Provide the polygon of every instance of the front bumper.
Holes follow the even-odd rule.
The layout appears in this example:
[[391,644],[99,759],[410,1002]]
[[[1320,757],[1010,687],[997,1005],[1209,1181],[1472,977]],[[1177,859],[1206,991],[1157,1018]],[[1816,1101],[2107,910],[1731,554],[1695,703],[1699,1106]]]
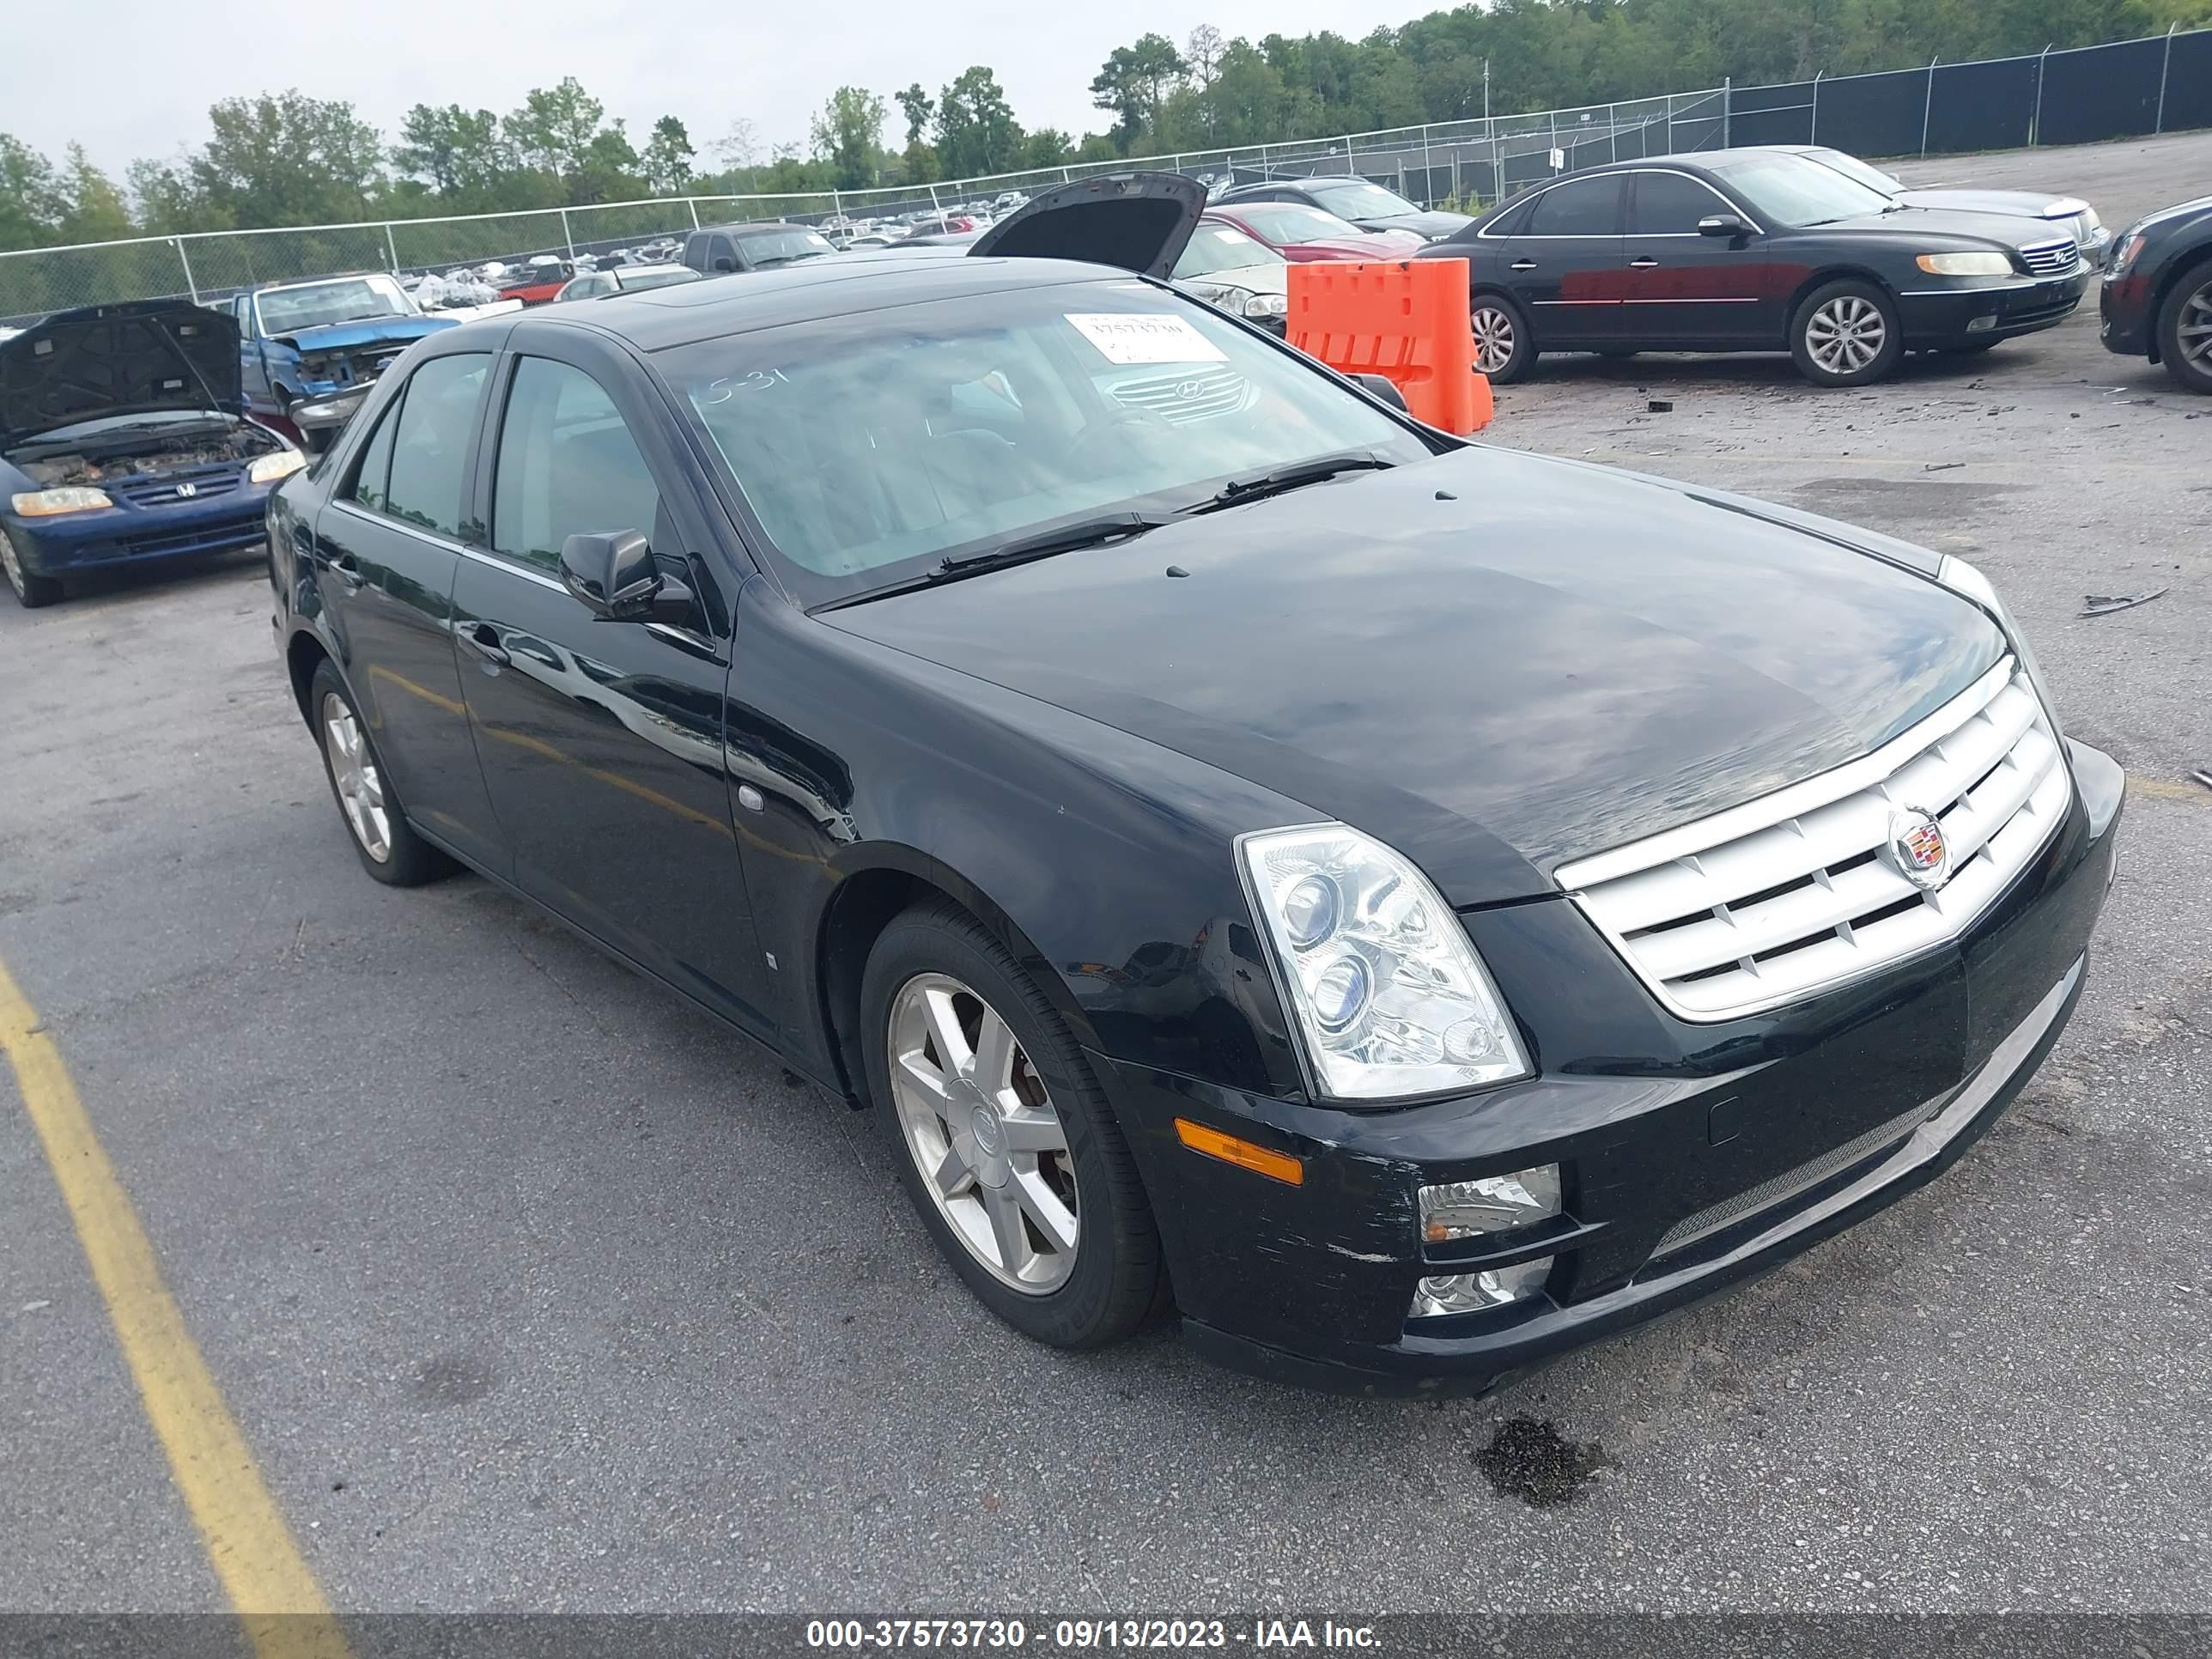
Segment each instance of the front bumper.
[[1899,295],[1900,315],[1907,349],[1941,348],[2017,337],[2055,326],[2078,307],[2087,289],[2091,267],[2079,264],[2071,276],[2040,280],[2021,279],[1906,291]]
[[2130,357],[2154,358],[2153,289],[2149,276],[2139,269],[2126,276],[2101,283],[2099,299],[2100,341],[2110,352]]
[[255,546],[264,539],[264,515],[271,485],[241,484],[237,489],[204,503],[145,508],[127,505],[47,519],[5,518],[5,526],[26,568],[33,574],[56,576],[100,567],[220,554]]
[[[1213,1358],[1279,1379],[1355,1393],[1432,1396],[1481,1392],[1516,1373],[1771,1269],[1933,1179],[1993,1123],[2061,1034],[2083,985],[2088,938],[2111,879],[2124,777],[2109,757],[2069,744],[2077,787],[2068,819],[2023,877],[1953,945],[1810,1001],[1723,1025],[1685,1027],[1661,1012],[1567,903],[1539,902],[1469,915],[1468,925],[1531,1033],[1541,1076],[1480,1095],[1360,1113],[1248,1094],[1093,1056],[1147,1181],[1188,1339]],[[1416,1188],[1556,1162],[1562,1167],[1566,1213],[1537,1227],[1449,1246],[1423,1246],[1416,1227]],[[1408,1320],[1417,1280],[1549,1256],[1545,1289],[1526,1301],[1479,1314]],[[1172,1126],[1181,1115],[1301,1158],[1306,1176],[1296,1188],[1184,1150]]]

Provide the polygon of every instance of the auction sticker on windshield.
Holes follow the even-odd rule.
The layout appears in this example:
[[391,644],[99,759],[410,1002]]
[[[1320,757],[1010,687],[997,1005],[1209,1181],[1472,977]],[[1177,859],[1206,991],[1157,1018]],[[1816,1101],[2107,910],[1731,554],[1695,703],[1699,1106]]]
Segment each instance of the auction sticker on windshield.
[[1225,354],[1182,317],[1163,313],[1067,313],[1065,318],[1110,362],[1121,365],[1225,361]]

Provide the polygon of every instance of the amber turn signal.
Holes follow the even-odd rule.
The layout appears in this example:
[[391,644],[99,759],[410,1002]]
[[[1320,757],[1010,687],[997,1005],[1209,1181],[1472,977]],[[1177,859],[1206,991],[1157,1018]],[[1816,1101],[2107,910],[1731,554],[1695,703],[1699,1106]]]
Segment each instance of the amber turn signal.
[[1181,1143],[1192,1150],[1294,1186],[1303,1184],[1304,1170],[1299,1159],[1177,1116],[1174,1124]]

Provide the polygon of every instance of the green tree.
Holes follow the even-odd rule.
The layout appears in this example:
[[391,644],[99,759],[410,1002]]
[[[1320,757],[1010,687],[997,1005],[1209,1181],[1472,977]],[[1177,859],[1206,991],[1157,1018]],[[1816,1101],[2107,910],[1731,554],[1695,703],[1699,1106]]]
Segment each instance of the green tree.
[[350,102],[317,100],[291,89],[283,93],[222,100],[210,108],[210,137],[203,149],[190,157],[186,167],[197,193],[214,216],[241,228],[309,224],[365,217],[383,180],[384,149],[378,130],[358,118]]
[[1130,151],[1188,66],[1170,40],[1155,33],[1147,33],[1131,46],[1115,48],[1091,84],[1095,106],[1116,114],[1117,137],[1124,155]]
[[401,173],[425,179],[451,204],[487,202],[496,193],[501,177],[515,169],[515,156],[501,132],[499,118],[489,109],[468,111],[456,104],[437,108],[418,104],[410,109],[401,125],[401,143],[392,150],[392,162]]
[[62,240],[71,243],[100,241],[128,238],[137,232],[124,193],[103,171],[91,162],[81,143],[70,143],[59,185],[66,206],[60,228]]
[[627,137],[624,123],[619,119],[594,133],[585,151],[582,165],[568,181],[568,205],[580,205],[642,198],[651,189],[642,174],[641,159]]
[[1067,165],[1075,155],[1075,143],[1068,133],[1048,126],[1028,132],[1022,148],[1019,164],[1024,169],[1042,169]]
[[924,137],[935,112],[936,105],[918,81],[894,95],[907,120],[907,143],[911,146]]
[[938,159],[945,176],[957,179],[1012,170],[1017,164],[1024,137],[993,71],[984,65],[971,66],[941,91],[935,118]]
[[524,105],[507,118],[504,129],[523,162],[568,179],[581,173],[589,163],[592,142],[600,131],[605,112],[600,101],[590,95],[575,78],[569,76],[551,88],[533,88],[526,94]]
[[844,85],[836,89],[812,120],[811,135],[814,158],[829,164],[833,186],[841,190],[862,189],[874,181],[886,112],[884,98],[860,88]]
[[69,205],[49,159],[9,134],[0,133],[0,251],[45,246],[56,241]]
[[658,194],[672,195],[684,191],[691,181],[691,161],[696,153],[684,123],[673,115],[665,115],[657,120],[642,157],[643,172],[653,190]]

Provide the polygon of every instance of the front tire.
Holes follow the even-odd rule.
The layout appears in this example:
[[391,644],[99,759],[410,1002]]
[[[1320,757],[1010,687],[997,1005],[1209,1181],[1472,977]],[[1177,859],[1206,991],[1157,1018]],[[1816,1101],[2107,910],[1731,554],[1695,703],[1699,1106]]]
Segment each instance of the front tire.
[[2201,394],[2212,394],[2212,260],[2204,261],[2183,274],[2161,305],[2156,326],[2160,358],[2172,378],[2185,389]]
[[406,820],[363,720],[333,665],[327,659],[318,665],[311,684],[308,706],[334,797],[362,868],[376,881],[396,887],[418,886],[452,873],[457,867],[447,855],[418,836]]
[[8,586],[18,603],[26,609],[41,608],[58,602],[64,596],[63,586],[58,580],[32,573],[26,568],[19,550],[6,531],[0,529],[0,574],[4,574]]
[[1802,375],[1816,385],[1836,387],[1864,386],[1883,378],[1893,371],[1904,353],[1901,325],[1895,303],[1884,290],[1863,280],[1844,279],[1826,284],[1807,297],[1791,321],[1790,353]]
[[1166,1300],[1158,1234],[1133,1161],[1109,1104],[1067,1028],[1010,952],[967,914],[943,902],[911,908],[890,922],[871,951],[861,993],[864,1058],[878,1121],[896,1146],[902,1178],[927,1230],[970,1291],[999,1316],[1031,1339],[1066,1349],[1103,1346],[1135,1333]]
[[1477,293],[1472,300],[1470,319],[1474,343],[1474,367],[1495,385],[1510,385],[1522,379],[1534,365],[1539,355],[1528,320],[1517,304],[1501,293]]

